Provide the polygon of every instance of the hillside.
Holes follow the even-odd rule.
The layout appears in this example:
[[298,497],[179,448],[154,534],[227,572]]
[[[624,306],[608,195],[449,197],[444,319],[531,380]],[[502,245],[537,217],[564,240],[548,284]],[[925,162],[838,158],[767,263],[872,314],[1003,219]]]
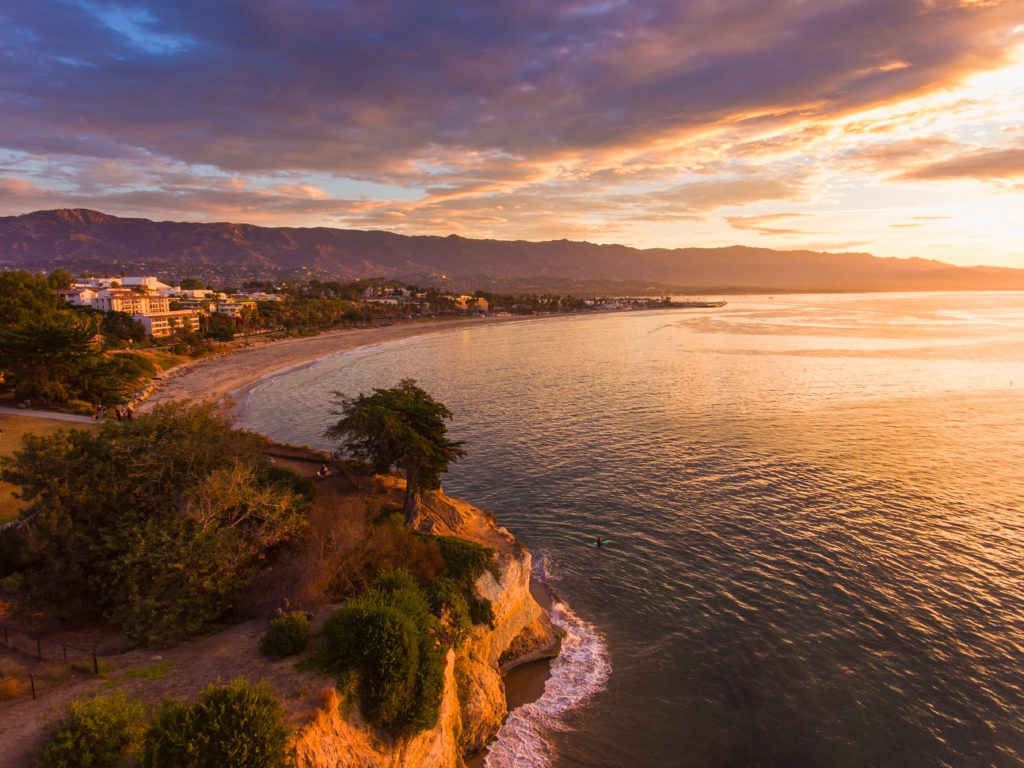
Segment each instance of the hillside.
[[825,253],[730,246],[721,248],[644,249],[561,240],[544,242],[475,240],[460,237],[406,236],[386,232],[315,228],[269,228],[245,224],[156,222],[145,219],[126,219],[84,209],[61,209],[0,218],[0,268],[109,272],[143,272],[174,280],[188,276],[231,281],[253,278],[306,277],[333,279],[384,277],[462,289],[596,291],[613,284],[625,292],[664,292],[954,290],[1024,289],[1024,270],[987,267],[961,268],[931,260],[878,258],[866,253]]

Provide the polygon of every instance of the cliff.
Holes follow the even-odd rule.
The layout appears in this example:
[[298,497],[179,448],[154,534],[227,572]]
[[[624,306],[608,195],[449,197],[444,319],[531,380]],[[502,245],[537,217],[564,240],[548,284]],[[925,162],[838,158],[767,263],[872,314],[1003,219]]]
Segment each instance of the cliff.
[[477,625],[471,638],[457,650],[449,650],[446,660],[444,693],[438,723],[433,729],[404,739],[394,739],[366,724],[353,701],[346,701],[331,689],[321,695],[321,705],[295,738],[298,768],[447,768],[464,765],[462,756],[480,750],[499,728],[506,713],[502,671],[527,660],[554,655],[559,641],[546,611],[536,601],[530,591],[531,556],[507,530],[498,527],[491,516],[469,504],[437,492],[425,496],[418,527],[422,531],[465,538],[495,549],[500,579],[487,572],[477,581],[477,592],[491,600],[495,618],[493,628]]

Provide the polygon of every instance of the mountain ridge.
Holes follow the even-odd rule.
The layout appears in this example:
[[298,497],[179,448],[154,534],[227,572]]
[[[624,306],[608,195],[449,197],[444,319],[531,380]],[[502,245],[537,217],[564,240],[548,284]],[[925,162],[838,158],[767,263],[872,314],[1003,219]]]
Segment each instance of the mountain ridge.
[[471,239],[455,235],[403,235],[380,230],[274,227],[232,222],[194,223],[118,217],[98,211],[78,208],[40,211],[0,218],[0,268],[51,269],[61,267],[73,272],[141,269],[173,278],[209,274],[231,279],[294,277],[345,279],[382,277],[450,287],[485,283],[492,291],[519,284],[565,288],[612,284],[682,292],[962,290],[1024,290],[1024,270],[994,267],[957,267],[933,259],[877,257],[865,252],[829,253],[805,250],[784,251],[739,245],[711,248],[639,249],[623,245],[564,240],[543,241]]

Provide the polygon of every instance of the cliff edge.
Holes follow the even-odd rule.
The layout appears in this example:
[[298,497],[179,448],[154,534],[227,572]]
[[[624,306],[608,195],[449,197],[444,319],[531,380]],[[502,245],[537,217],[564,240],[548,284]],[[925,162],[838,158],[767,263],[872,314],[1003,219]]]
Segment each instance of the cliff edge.
[[491,600],[494,612],[493,627],[476,626],[471,637],[446,657],[441,714],[435,727],[410,737],[394,739],[365,723],[354,701],[347,701],[332,690],[323,691],[319,708],[298,731],[295,740],[298,768],[447,768],[464,766],[463,756],[478,751],[496,733],[507,713],[502,673],[520,663],[557,654],[559,639],[546,610],[537,603],[530,591],[531,555],[508,531],[498,526],[491,515],[465,502],[434,491],[424,495],[418,529],[432,534],[457,536],[495,549],[498,577],[487,571],[476,583],[478,594]]

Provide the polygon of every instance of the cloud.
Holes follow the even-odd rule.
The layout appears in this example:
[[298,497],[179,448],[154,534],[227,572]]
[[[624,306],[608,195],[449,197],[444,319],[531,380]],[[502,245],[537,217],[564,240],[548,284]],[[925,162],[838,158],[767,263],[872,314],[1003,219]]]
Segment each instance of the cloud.
[[806,214],[792,213],[743,216],[730,216],[725,218],[734,229],[755,231],[763,235],[794,235],[813,234],[808,230],[798,228],[776,227],[775,223],[811,217]]
[[130,6],[40,0],[29,9],[8,4],[3,42],[18,53],[0,65],[5,82],[16,84],[6,107],[4,145],[25,151],[84,154],[141,151],[240,173],[303,169],[410,177],[409,166],[435,151],[505,153],[510,157],[542,159],[567,150],[576,152],[634,145],[751,114],[791,114],[791,104],[809,104],[820,115],[893,98],[963,76],[965,69],[995,66],[1002,55],[1006,7],[919,9],[908,4],[865,0],[815,4],[780,3],[770,8],[752,0],[716,4],[606,3],[435,3],[382,0],[372,5],[317,2],[148,2]]
[[[979,178],[1004,179],[1018,168],[1016,155],[966,151],[972,142],[996,145],[1000,126],[985,127],[997,102],[963,95],[939,108],[928,97],[954,93],[976,73],[994,70],[1013,60],[1024,15],[1019,3],[867,0],[678,2],[607,0],[398,1],[258,0],[38,0],[0,4],[0,163],[35,192],[6,192],[5,205],[84,205],[131,215],[394,228],[404,231],[514,237],[620,237],[634,241],[654,226],[665,238],[738,229],[774,238],[802,236],[798,220],[768,219],[764,209],[775,202],[804,207],[836,201],[867,176],[891,185],[930,178],[964,178],[967,159]],[[1006,140],[1021,120],[1013,104],[1003,104]],[[992,135],[964,136],[969,125]]]
[[977,150],[963,153],[947,159],[923,165],[902,174],[898,177],[907,180],[939,180],[968,178],[983,181],[998,181],[1024,177],[1024,147],[1010,147],[1012,148]]

